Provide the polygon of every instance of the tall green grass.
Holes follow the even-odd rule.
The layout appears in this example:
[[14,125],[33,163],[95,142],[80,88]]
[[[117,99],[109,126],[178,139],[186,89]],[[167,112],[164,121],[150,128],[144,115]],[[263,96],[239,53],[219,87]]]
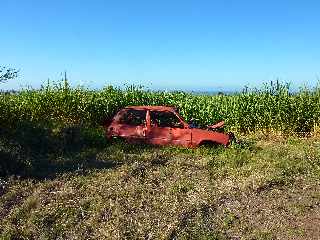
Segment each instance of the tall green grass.
[[26,89],[14,94],[0,94],[0,124],[4,126],[21,121],[31,121],[51,123],[58,122],[65,124],[82,124],[92,126],[97,126],[106,118],[110,118],[121,108],[131,105],[167,105],[177,107],[182,115],[187,121],[193,118],[198,119],[199,124],[205,125],[224,119],[229,129],[238,132],[246,133],[257,131],[278,131],[287,133],[294,132],[313,132],[320,121],[320,89],[316,87],[312,89],[302,88],[297,93],[291,93],[288,85],[277,82],[272,82],[259,89],[246,89],[240,93],[232,95],[196,95],[184,92],[160,92],[147,91],[140,87],[131,86],[124,89],[108,86],[100,90],[91,90],[83,88],[71,88],[66,80],[58,84],[48,84],[38,90]]

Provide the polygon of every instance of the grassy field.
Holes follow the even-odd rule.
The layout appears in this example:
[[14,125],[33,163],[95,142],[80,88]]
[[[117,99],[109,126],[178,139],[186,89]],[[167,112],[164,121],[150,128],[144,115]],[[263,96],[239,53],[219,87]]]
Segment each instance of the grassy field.
[[[261,90],[249,91],[230,96],[198,96],[181,92],[170,93],[145,91],[135,88],[123,90],[110,87],[97,91],[69,87],[67,82],[59,85],[45,87],[40,90],[27,90],[12,94],[0,93],[0,239],[319,239],[320,233],[320,137],[318,133],[320,93],[318,89],[304,89],[292,95],[286,86],[274,82]],[[190,149],[170,147],[156,147],[141,145],[130,145],[120,142],[108,142],[99,123],[122,107],[129,105],[169,105],[178,107],[187,121],[193,116],[203,125],[225,118],[229,130],[234,130],[240,142],[228,148],[206,148]]]
[[[199,148],[194,150],[170,147],[134,146],[118,142],[105,142],[102,130],[91,128],[66,131],[73,136],[77,132],[78,138],[69,137],[64,129],[56,129],[50,134],[33,126],[30,129],[25,125],[22,130],[2,132],[1,139],[2,159],[8,159],[8,169],[20,173],[20,177],[14,176],[2,178],[0,192],[0,239],[317,239],[320,234],[320,138],[315,136],[307,139],[277,136],[250,136],[240,137],[241,143],[227,148]],[[38,134],[36,139],[30,140],[34,134]],[[10,161],[16,161],[14,166],[10,166]]]

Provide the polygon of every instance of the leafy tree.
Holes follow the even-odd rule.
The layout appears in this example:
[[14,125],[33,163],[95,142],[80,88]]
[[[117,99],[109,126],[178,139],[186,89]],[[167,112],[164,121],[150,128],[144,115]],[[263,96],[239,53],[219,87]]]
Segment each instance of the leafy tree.
[[17,70],[12,68],[8,68],[6,67],[0,66],[0,83],[3,82],[7,81],[8,80],[16,78],[18,76],[18,72],[20,71]]

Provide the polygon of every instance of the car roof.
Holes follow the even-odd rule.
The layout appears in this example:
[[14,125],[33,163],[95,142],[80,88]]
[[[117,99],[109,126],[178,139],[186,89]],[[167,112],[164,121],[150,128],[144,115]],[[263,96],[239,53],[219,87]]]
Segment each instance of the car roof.
[[129,109],[142,110],[146,110],[163,111],[176,111],[176,108],[175,107],[163,106],[127,106],[129,107],[125,107],[124,109]]

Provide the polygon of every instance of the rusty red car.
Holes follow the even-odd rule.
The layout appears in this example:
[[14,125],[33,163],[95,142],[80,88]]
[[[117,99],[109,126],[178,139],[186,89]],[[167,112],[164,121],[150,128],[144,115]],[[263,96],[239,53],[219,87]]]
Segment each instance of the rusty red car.
[[144,143],[156,145],[175,145],[187,147],[196,147],[202,145],[215,145],[219,144],[227,147],[235,137],[232,133],[225,133],[221,130],[224,126],[224,122],[222,121],[216,124],[208,126],[204,129],[197,127],[193,124],[187,124],[178,112],[176,108],[172,107],[158,106],[133,106],[124,108],[117,113],[110,121],[106,121],[103,125],[105,129],[105,134],[108,139],[116,138],[120,138],[132,143]]

